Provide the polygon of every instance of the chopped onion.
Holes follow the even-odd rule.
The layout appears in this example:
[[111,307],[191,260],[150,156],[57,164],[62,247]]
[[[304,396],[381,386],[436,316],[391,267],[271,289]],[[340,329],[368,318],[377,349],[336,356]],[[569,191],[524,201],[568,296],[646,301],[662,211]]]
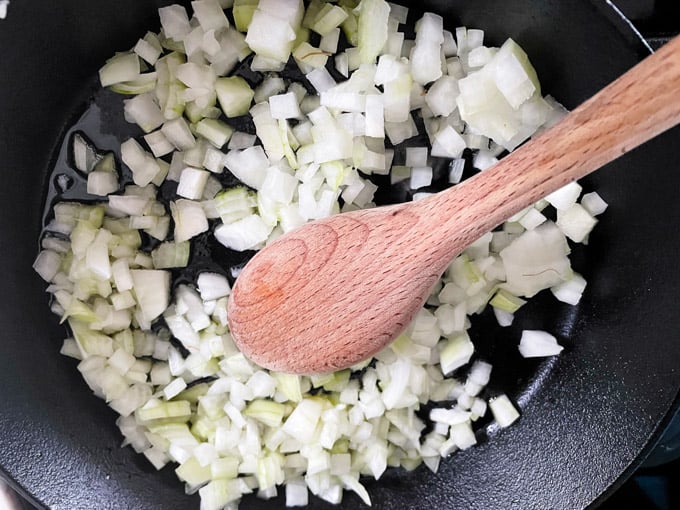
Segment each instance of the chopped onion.
[[545,199],[554,207],[558,210],[565,210],[575,204],[583,188],[576,182],[572,182],[546,196]]
[[545,331],[533,330],[523,330],[519,346],[519,350],[523,357],[539,357],[552,356],[560,353],[564,348],[557,343],[556,338]]
[[231,77],[218,78],[215,84],[215,90],[222,110],[227,117],[234,117],[246,114],[250,108],[251,103],[254,95],[254,92],[243,78],[236,76]]
[[41,278],[47,282],[51,282],[58,272],[61,265],[61,256],[57,253],[51,250],[42,250],[37,257],[33,265],[33,269],[41,276]]
[[442,76],[441,65],[441,46],[444,42],[443,27],[443,17],[432,13],[425,13],[419,22],[416,34],[415,45],[410,55],[411,67],[411,72],[415,81],[423,85],[438,79]]
[[562,210],[558,209],[557,214],[557,219],[556,224],[568,238],[575,242],[583,242],[598,221],[592,216],[588,212],[582,205],[575,203],[567,209]]
[[387,40],[387,31],[390,8],[389,4],[383,0],[362,0],[359,5],[357,37],[359,52],[359,58],[361,63],[366,64],[373,63],[383,48]]
[[163,313],[169,304],[170,284],[170,275],[167,271],[155,270],[131,270],[130,273],[132,279],[133,287],[142,315],[146,321],[150,322]]
[[124,82],[135,80],[140,74],[140,64],[138,56],[134,53],[121,53],[108,60],[106,64],[99,70],[99,74],[101,85],[105,87]]
[[507,427],[516,421],[519,417],[519,413],[510,400],[505,394],[501,394],[489,401],[489,408],[491,409],[494,419],[499,426],[504,428]]
[[466,332],[455,336],[449,339],[440,354],[441,369],[444,374],[448,374],[452,372],[456,369],[466,364],[470,359],[474,351],[474,346]]
[[254,249],[263,244],[267,239],[273,228],[266,224],[258,214],[252,214],[232,223],[219,225],[214,232],[215,238],[222,244],[227,247],[238,251],[242,251]]
[[[416,24],[416,40],[408,40],[400,29],[409,14],[406,8],[380,0],[327,2],[292,0],[195,0],[191,16],[181,5],[160,9],[162,32],[145,34],[131,52],[118,54],[100,69],[102,85],[132,97],[124,102],[125,119],[141,128],[148,151],[134,138],[121,144],[121,157],[135,181],[120,193],[114,154],[101,154],[80,135],[73,136],[73,165],[87,176],[88,192],[107,197],[104,205],[57,203],[34,267],[54,297],[51,309],[69,323],[74,338],[65,340],[61,352],[81,361],[78,368],[90,388],[122,416],[117,422],[127,443],[159,469],[172,461],[190,493],[199,491],[202,509],[235,508],[244,493],[270,499],[284,483],[288,505],[307,505],[309,492],[326,501],[339,503],[346,488],[371,504],[359,476],[381,477],[389,465],[414,470],[421,462],[436,472],[441,458],[476,444],[473,424],[490,408],[499,426],[510,425],[520,415],[505,394],[486,402],[492,365],[474,358],[470,316],[491,305],[499,325],[508,326],[526,299],[548,287],[558,300],[575,305],[585,289],[585,280],[571,269],[567,239],[584,243],[606,205],[596,193],[581,196],[581,187],[574,182],[514,216],[498,230],[481,237],[453,261],[405,333],[373,358],[345,371],[307,377],[266,372],[253,364],[238,350],[229,332],[227,313],[230,280],[206,266],[197,237],[216,240],[233,251],[255,250],[311,219],[372,206],[378,189],[371,174],[383,175],[399,188],[419,190],[431,185],[437,168],[447,169],[449,184],[461,182],[467,164],[484,171],[503,153],[558,120],[566,110],[552,98],[542,97],[535,73],[524,52],[510,39],[500,49],[484,45],[484,31],[459,27],[454,34],[443,29],[442,17],[426,13]],[[520,343],[521,355],[554,355],[563,348],[546,332],[525,332]],[[234,132],[229,118],[246,115],[255,132]],[[187,266],[197,278],[179,283],[167,269]],[[290,83],[285,65],[297,66],[309,83]],[[423,124],[428,140],[392,147],[418,135]],[[431,401],[429,423],[416,413]],[[350,46],[337,55],[341,31]],[[429,191],[410,192],[414,201],[430,195]],[[240,61],[244,67],[246,79],[233,73]],[[237,278],[242,264],[230,268],[230,278]],[[177,181],[177,190],[163,186],[166,181]],[[235,178],[244,185],[222,187]],[[148,244],[142,232],[159,241]]]
[[177,189],[177,193],[179,196],[194,200],[199,200],[202,196],[210,174],[206,171],[188,167],[181,171],[179,183]]
[[284,119],[301,117],[301,115],[297,98],[294,93],[290,92],[289,93],[276,95],[269,97],[270,108],[272,117],[276,119]]
[[556,298],[560,301],[567,303],[571,305],[575,305],[579,303],[586,286],[586,280],[580,275],[574,272],[572,278],[551,288],[551,291]]
[[608,206],[606,202],[595,192],[585,193],[581,199],[581,204],[586,210],[589,214],[593,216],[597,216],[601,214],[606,210]]

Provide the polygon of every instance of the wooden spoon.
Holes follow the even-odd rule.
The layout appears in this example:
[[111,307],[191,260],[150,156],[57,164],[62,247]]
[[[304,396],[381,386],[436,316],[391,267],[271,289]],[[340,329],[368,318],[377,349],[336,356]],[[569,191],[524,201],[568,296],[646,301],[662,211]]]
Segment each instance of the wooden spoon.
[[346,368],[380,351],[407,327],[452,259],[472,242],[515,213],[570,182],[583,177],[680,122],[680,36],[653,54],[566,116],[558,124],[502,159],[499,163],[456,186],[420,201],[341,214],[310,223],[286,234],[258,253],[246,266],[236,282],[227,309],[232,334],[240,350],[255,363],[277,371],[312,374]]

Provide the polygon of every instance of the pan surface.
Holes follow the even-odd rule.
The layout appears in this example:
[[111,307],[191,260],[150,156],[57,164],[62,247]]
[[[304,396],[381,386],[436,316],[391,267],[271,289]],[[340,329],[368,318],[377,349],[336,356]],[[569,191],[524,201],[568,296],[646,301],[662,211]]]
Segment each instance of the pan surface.
[[[494,385],[507,389],[523,413],[516,425],[501,431],[491,428],[479,432],[480,445],[444,461],[437,476],[422,467],[411,473],[389,470],[379,482],[366,482],[375,508],[541,508],[582,508],[601,501],[635,469],[677,406],[680,383],[680,318],[676,304],[680,283],[677,255],[680,251],[678,192],[680,188],[680,130],[674,129],[586,180],[588,190],[596,190],[610,203],[586,249],[577,252],[574,264],[590,283],[578,308],[558,305],[551,299],[540,299],[525,308],[511,331],[501,331],[488,316],[479,317],[474,329],[485,357],[501,360],[515,350],[519,329],[539,328],[554,332],[567,349],[554,360],[539,362],[518,359],[514,365],[495,362]],[[95,71],[113,52],[131,47],[146,30],[158,28],[156,8],[171,2],[131,0],[101,1],[61,1],[25,0],[11,3],[7,19],[0,21],[0,168],[4,181],[0,189],[0,260],[2,264],[0,326],[0,468],[13,484],[40,506],[56,509],[198,509],[198,496],[187,496],[170,467],[158,473],[130,448],[121,449],[114,414],[83,385],[74,362],[58,355],[64,332],[48,309],[44,286],[30,268],[37,251],[47,182],[63,137],[85,109],[96,88]],[[461,24],[486,30],[488,40],[497,46],[510,35],[524,47],[538,71],[544,89],[571,109],[644,57],[645,47],[605,1],[569,0],[516,0],[441,1],[425,0],[412,5],[444,14],[449,30]],[[283,508],[283,497],[267,502],[248,497],[243,508]],[[361,506],[358,498],[346,493],[344,504],[348,509]],[[314,499],[311,508],[336,508]]]

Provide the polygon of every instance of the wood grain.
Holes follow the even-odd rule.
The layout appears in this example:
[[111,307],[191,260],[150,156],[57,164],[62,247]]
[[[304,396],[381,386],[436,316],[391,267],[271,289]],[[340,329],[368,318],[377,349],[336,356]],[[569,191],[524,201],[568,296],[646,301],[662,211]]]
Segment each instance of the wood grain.
[[676,38],[566,116],[560,123],[512,153],[491,168],[450,189],[417,202],[338,215],[305,225],[273,242],[250,261],[237,280],[228,307],[229,324],[236,343],[246,356],[269,369],[295,373],[319,373],[345,368],[378,352],[406,328],[451,260],[469,244],[513,214],[559,188],[595,170],[680,122],[680,38]]

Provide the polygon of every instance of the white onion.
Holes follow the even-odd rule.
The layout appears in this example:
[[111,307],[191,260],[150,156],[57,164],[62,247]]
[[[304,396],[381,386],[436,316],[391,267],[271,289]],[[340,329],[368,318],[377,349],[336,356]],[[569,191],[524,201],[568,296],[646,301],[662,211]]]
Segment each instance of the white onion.
[[412,51],[410,56],[411,66],[411,72],[414,80],[419,83],[424,84],[431,82],[438,79],[442,75],[440,54],[442,45],[444,41],[443,28],[443,17],[432,13],[425,13],[419,22],[416,33],[415,46]]
[[573,305],[578,304],[586,287],[586,280],[580,275],[574,272],[572,278],[555,286],[550,289],[554,296],[560,301]]
[[297,98],[294,93],[279,94],[269,97],[270,108],[272,117],[276,119],[284,119],[301,117],[301,115]]
[[523,357],[542,357],[555,355],[560,353],[564,348],[557,343],[556,337],[544,331],[534,330],[523,330],[519,346],[519,350]]
[[603,213],[607,209],[608,205],[597,192],[591,192],[583,195],[581,199],[581,204],[586,210],[589,214],[593,216],[597,216]]
[[567,209],[557,211],[557,219],[556,224],[568,238],[577,243],[584,242],[595,225],[597,221],[582,205],[575,203]]
[[33,265],[33,269],[41,276],[41,278],[47,282],[51,282],[58,272],[61,264],[61,256],[53,250],[42,250],[37,257]]
[[229,248],[239,251],[251,250],[256,248],[266,241],[273,228],[267,225],[259,215],[253,214],[233,223],[227,224],[223,224],[216,228],[214,232],[215,237],[220,243]]
[[[509,325],[527,297],[549,287],[559,301],[578,303],[586,281],[571,270],[567,238],[583,242],[606,205],[596,193],[579,198],[582,189],[574,183],[516,215],[499,230],[481,237],[451,264],[406,332],[371,360],[344,371],[307,377],[267,372],[252,364],[236,347],[228,331],[227,306],[230,286],[226,276],[202,269],[195,281],[177,285],[172,295],[169,269],[190,263],[191,239],[215,226],[210,236],[234,251],[257,250],[283,233],[318,218],[343,211],[372,207],[377,188],[369,174],[388,175],[391,183],[416,190],[431,184],[439,157],[449,158],[448,181],[453,184],[461,181],[470,151],[474,169],[485,170],[502,154],[565,113],[555,99],[541,97],[539,84],[524,52],[510,39],[500,49],[484,46],[484,32],[460,26],[455,35],[444,30],[440,16],[427,14],[416,24],[416,40],[407,40],[399,29],[409,10],[380,0],[363,0],[356,11],[343,4],[312,2],[305,11],[301,0],[234,2],[232,29],[222,9],[231,1],[197,0],[192,17],[180,6],[161,9],[163,34],[147,33],[131,51],[115,57],[102,68],[101,81],[117,92],[135,95],[124,103],[125,119],[141,126],[150,154],[133,138],[120,148],[135,181],[119,195],[115,161],[74,138],[74,161],[88,175],[88,190],[109,197],[106,206],[60,203],[34,266],[54,295],[52,310],[70,323],[74,338],[65,341],[61,352],[80,360],[79,369],[88,385],[121,416],[118,422],[126,441],[159,469],[171,461],[181,464],[175,471],[190,492],[199,491],[204,509],[235,508],[244,493],[270,499],[284,483],[288,505],[307,504],[309,492],[329,502],[339,503],[346,488],[371,504],[359,476],[381,477],[389,465],[413,469],[422,462],[435,472],[442,457],[476,444],[473,422],[487,412],[486,389],[492,367],[474,355],[469,316],[491,305],[500,325]],[[519,343],[523,355],[552,355],[562,348],[545,333],[529,333]],[[503,394],[487,403],[500,426],[508,426],[520,415]],[[227,75],[254,50],[250,72],[270,72],[254,90],[244,78]],[[289,62],[299,68],[319,94],[309,94],[302,83],[289,83],[279,72]],[[407,148],[386,148],[385,136],[395,145],[417,135],[421,118],[430,143]],[[167,208],[157,200],[157,188],[167,180],[178,181],[177,194]],[[257,135],[233,131],[229,118],[248,115]],[[217,177],[225,166],[244,185],[224,190]],[[415,412],[429,401],[434,401],[429,429]],[[328,62],[339,43],[340,25],[351,46]],[[151,250],[142,247],[142,231],[161,242]],[[348,79],[337,83],[325,66],[332,65]],[[318,48],[308,42],[309,29],[321,35]],[[140,57],[156,69],[141,73]],[[411,198],[418,201],[432,193],[417,190]],[[550,220],[549,206],[557,208],[558,224]],[[172,221],[175,235],[166,241]],[[186,352],[170,343],[173,336]],[[453,400],[452,408],[436,403]],[[237,278],[240,266],[230,269]]]
[[489,407],[491,410],[495,420],[499,426],[504,428],[507,427],[516,421],[519,417],[519,413],[509,399],[506,394],[502,394],[489,401]]
[[159,9],[159,15],[162,27],[167,37],[180,41],[189,33],[190,27],[188,15],[184,7],[177,5],[170,5],[172,6],[164,7]]
[[180,199],[170,204],[175,227],[174,232],[174,238],[176,242],[181,242],[189,240],[199,234],[208,230],[209,226],[204,210],[200,203],[190,200]]
[[545,199],[554,207],[558,210],[565,210],[575,204],[583,188],[576,182],[572,182],[553,192],[546,196]]

